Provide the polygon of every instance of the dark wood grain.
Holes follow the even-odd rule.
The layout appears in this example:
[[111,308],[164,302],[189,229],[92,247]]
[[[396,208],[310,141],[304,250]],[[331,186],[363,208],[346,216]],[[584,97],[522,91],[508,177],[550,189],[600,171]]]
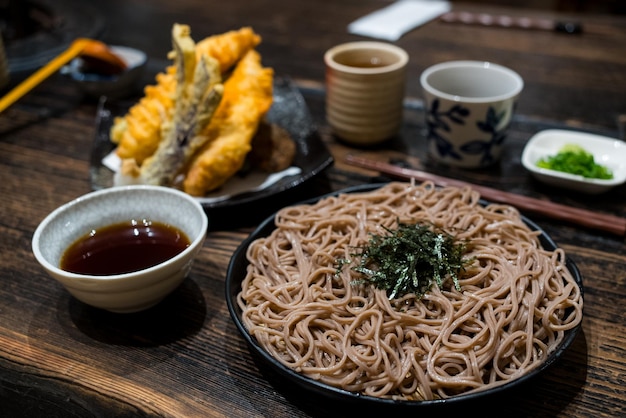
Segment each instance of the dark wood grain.
[[[110,0],[97,5],[106,20],[105,42],[143,48],[151,57],[144,84],[166,65],[171,25],[175,22],[191,24],[194,39],[249,25],[264,37],[260,49],[265,64],[297,81],[325,141],[336,160],[333,167],[307,184],[255,209],[210,214],[212,226],[204,246],[187,280],[168,298],[154,309],[133,315],[115,315],[82,305],[43,272],[31,253],[31,237],[38,223],[54,208],[90,190],[89,161],[94,131],[95,103],[85,98],[60,75],[52,77],[0,116],[0,360],[0,417],[50,416],[197,417],[304,417],[339,416],[338,405],[290,386],[252,357],[228,315],[224,279],[231,254],[259,222],[281,206],[348,186],[391,180],[377,172],[349,166],[342,161],[346,154],[354,154],[570,206],[626,218],[626,185],[595,197],[562,191],[535,182],[524,170],[519,159],[525,142],[537,131],[549,128],[576,129],[618,137],[617,119],[626,112],[626,17],[594,14],[570,15],[529,9],[490,7],[491,12],[557,18],[579,18],[586,32],[573,36],[547,32],[475,27],[432,22],[402,37],[397,43],[411,54],[404,127],[398,136],[375,148],[351,148],[334,138],[324,120],[323,52],[335,43],[366,39],[346,33],[347,23],[390,2],[380,0],[258,1],[175,0]],[[617,417],[626,415],[626,320],[622,310],[626,294],[626,246],[622,238],[539,217],[532,217],[574,260],[585,277],[585,314],[582,331],[560,361],[532,381],[497,398],[509,406],[504,413],[489,402],[475,406],[481,415],[523,417]],[[449,59],[487,59],[516,69],[526,81],[501,164],[486,170],[449,169],[430,162],[426,155],[419,73],[428,66]],[[356,409],[353,414],[367,416],[386,412]],[[485,10],[464,2],[457,10]]]

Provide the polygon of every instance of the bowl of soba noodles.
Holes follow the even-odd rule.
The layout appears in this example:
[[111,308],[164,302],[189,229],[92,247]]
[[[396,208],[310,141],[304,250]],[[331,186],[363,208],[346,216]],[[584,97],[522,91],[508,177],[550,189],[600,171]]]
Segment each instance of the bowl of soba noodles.
[[234,253],[227,271],[226,296],[231,317],[254,357],[282,378],[312,393],[334,400],[377,406],[419,408],[456,404],[498,393],[534,377],[556,362],[571,344],[581,326],[583,314],[583,280],[575,263],[544,231],[511,206],[486,202],[471,188],[437,187],[433,183],[392,182],[355,187],[283,208],[263,222]]

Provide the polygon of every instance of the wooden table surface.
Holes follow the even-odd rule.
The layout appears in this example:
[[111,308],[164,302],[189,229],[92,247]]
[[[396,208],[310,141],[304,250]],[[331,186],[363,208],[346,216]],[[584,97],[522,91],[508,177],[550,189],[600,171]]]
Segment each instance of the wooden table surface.
[[[624,135],[618,122],[626,110],[626,17],[603,15],[565,16],[531,10],[495,8],[484,9],[464,3],[455,9],[581,20],[585,32],[570,36],[552,32],[455,25],[433,21],[407,34],[396,43],[410,53],[405,123],[399,136],[374,149],[360,149],[344,145],[333,137],[324,120],[323,52],[333,44],[366,38],[348,34],[346,24],[391,2],[379,0],[255,1],[180,0],[176,1],[107,0],[97,8],[107,24],[101,38],[111,44],[122,44],[146,50],[150,58],[145,83],[166,65],[171,25],[175,22],[190,24],[195,39],[250,25],[264,38],[259,48],[265,64],[274,68],[277,75],[292,77],[300,87],[321,134],[336,163],[311,182],[249,211],[209,214],[212,224],[206,242],[187,280],[167,300],[147,312],[118,316],[82,305],[43,272],[31,253],[31,237],[39,222],[56,207],[91,190],[89,172],[96,103],[85,98],[59,74],[52,77],[0,116],[0,312],[0,417],[46,416],[298,417],[339,415],[337,404],[294,388],[256,363],[229,317],[225,297],[225,273],[232,253],[260,220],[280,207],[308,197],[354,185],[389,180],[378,173],[349,166],[342,159],[349,153],[400,163],[466,181],[619,216],[626,217],[626,185],[594,198],[551,188],[533,181],[520,165],[521,150],[530,136],[545,128],[570,128],[617,137]],[[529,417],[617,417],[626,415],[626,317],[623,306],[626,295],[626,248],[624,238],[530,215],[574,260],[584,276],[585,314],[581,331],[559,362],[531,381],[474,407],[477,414]],[[481,59],[505,65],[517,70],[526,81],[501,165],[487,170],[468,171],[437,166],[426,158],[421,94],[418,82],[420,71],[435,63],[454,59]],[[354,416],[371,414],[355,407]]]

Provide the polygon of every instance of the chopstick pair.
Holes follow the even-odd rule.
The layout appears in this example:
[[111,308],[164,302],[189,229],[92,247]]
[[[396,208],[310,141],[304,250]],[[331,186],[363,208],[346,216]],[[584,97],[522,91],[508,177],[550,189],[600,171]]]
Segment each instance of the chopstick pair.
[[344,160],[347,164],[376,171],[402,179],[415,179],[419,181],[430,181],[439,186],[470,187],[479,192],[484,199],[495,202],[509,204],[523,211],[542,215],[548,218],[564,221],[581,226],[610,233],[622,237],[626,237],[626,219],[614,215],[597,213],[592,211],[572,207],[530,197],[507,192],[487,187],[472,184],[457,180],[436,175],[418,170],[405,168],[386,163],[352,155],[347,155]]

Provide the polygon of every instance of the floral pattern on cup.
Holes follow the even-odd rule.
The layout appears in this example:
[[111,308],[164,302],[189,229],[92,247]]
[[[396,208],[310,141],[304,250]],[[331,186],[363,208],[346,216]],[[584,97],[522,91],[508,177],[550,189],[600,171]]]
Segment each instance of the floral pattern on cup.
[[447,165],[465,168],[480,168],[490,166],[498,162],[505,144],[506,132],[516,107],[517,99],[523,87],[523,80],[516,72],[500,65],[479,61],[450,61],[428,67],[420,76],[420,83],[424,91],[425,118],[428,134],[427,138],[429,156],[436,161]]
[[472,155],[480,155],[480,166],[492,165],[497,160],[492,151],[495,146],[501,146],[506,136],[504,128],[498,129],[506,115],[506,112],[497,112],[493,107],[489,107],[483,120],[476,121],[476,125],[479,130],[490,135],[488,141],[478,138],[461,145],[459,149],[460,153],[456,150],[454,145],[437,131],[441,130],[447,132],[451,131],[451,124],[463,125],[471,113],[469,109],[459,104],[455,105],[444,111],[440,110],[440,100],[434,99],[428,111],[426,117],[427,131],[428,129],[427,140],[433,142],[436,149],[441,157],[449,157],[459,161],[463,159],[462,153]]

